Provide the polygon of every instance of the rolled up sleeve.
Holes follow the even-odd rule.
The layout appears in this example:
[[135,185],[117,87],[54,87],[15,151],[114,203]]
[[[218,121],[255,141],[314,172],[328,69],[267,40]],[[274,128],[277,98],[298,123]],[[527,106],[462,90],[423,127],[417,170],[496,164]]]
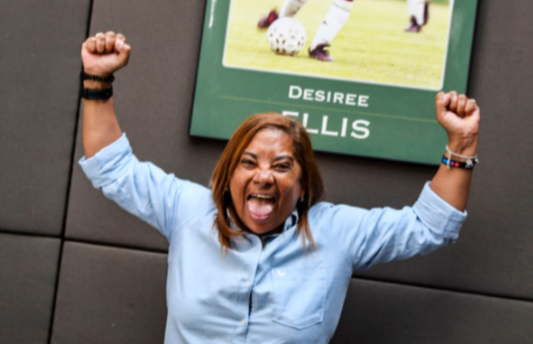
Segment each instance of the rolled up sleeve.
[[441,198],[430,188],[430,182],[427,182],[424,187],[416,203],[414,204],[413,209],[422,223],[435,233],[453,241],[457,240],[461,226],[465,220],[467,215],[466,211],[463,212],[459,211]]
[[79,160],[79,164],[84,172],[95,188],[101,189],[105,186],[115,181],[131,167],[127,164],[121,163],[133,157],[131,146],[124,132],[121,137],[111,144],[105,147],[94,155],[94,156],[88,159],[84,156]]

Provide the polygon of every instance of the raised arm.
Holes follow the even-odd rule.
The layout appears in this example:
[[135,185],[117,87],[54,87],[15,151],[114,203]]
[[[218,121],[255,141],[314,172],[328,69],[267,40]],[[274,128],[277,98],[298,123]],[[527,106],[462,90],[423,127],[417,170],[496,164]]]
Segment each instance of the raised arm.
[[[448,136],[448,146],[450,151],[465,156],[475,156],[477,152],[479,123],[480,119],[480,110],[474,99],[469,99],[464,95],[459,95],[454,91],[449,93],[439,92],[436,97],[436,118],[446,131]],[[472,169],[455,168],[453,167],[449,168],[442,164],[438,170],[430,185],[432,190],[448,203],[460,211],[464,211],[466,207],[472,175]],[[447,151],[444,156],[464,163],[467,159],[456,156],[450,157]]]
[[[126,38],[122,35],[110,31],[104,34],[100,33],[95,36],[90,37],[82,44],[81,55],[85,74],[103,77],[111,76],[114,72],[123,67],[127,64],[131,48],[126,42]],[[113,98],[105,100],[83,100],[83,146],[86,158],[89,158],[105,147],[118,139],[122,134],[114,109]],[[88,80],[84,80],[84,88],[95,90],[110,87],[110,84],[98,81]]]
[[[108,100],[83,100],[83,147],[86,155],[80,161],[81,167],[94,186],[102,191],[104,195],[118,204],[124,209],[158,229],[170,240],[175,232],[198,213],[211,211],[214,207],[209,189],[199,185],[177,178],[172,174],[168,174],[152,163],[139,161],[133,153],[127,138],[120,129],[111,96]],[[127,64],[130,52],[130,48],[124,36],[110,31],[87,39],[82,46],[81,54],[85,73],[99,77],[108,77]],[[88,80],[84,80],[84,87],[95,90],[110,87],[110,83]]]

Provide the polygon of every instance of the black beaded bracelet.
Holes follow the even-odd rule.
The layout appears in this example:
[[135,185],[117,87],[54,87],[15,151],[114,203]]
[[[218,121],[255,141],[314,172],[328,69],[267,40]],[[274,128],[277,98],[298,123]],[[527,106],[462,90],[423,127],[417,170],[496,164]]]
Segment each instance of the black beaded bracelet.
[[85,99],[90,100],[108,100],[113,95],[113,91],[112,87],[108,87],[110,88],[97,89],[93,89],[83,88],[80,90],[80,96]]
[[111,75],[107,77],[92,75],[86,74],[83,70],[80,74],[80,78],[82,81],[85,80],[89,80],[102,82],[107,83],[112,83],[115,79],[113,75]]
[[476,164],[478,163],[478,159],[469,159],[465,162],[461,162],[449,159],[447,157],[443,156],[442,160],[442,164],[443,164],[449,167],[453,167],[467,169],[473,169]]

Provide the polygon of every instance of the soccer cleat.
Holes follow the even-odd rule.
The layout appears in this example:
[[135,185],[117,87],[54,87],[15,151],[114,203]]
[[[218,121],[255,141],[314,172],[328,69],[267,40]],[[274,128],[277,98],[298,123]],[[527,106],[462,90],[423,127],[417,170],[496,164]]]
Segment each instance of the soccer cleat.
[[276,10],[272,10],[269,14],[261,18],[257,24],[258,28],[263,29],[268,28],[273,22],[279,18],[278,13],[277,14]]
[[405,28],[405,32],[412,32],[416,33],[420,32],[421,28],[420,24],[419,26],[418,24],[415,17],[413,16],[411,16],[411,21],[409,25]]
[[330,55],[328,51],[324,50],[330,45],[328,44],[319,44],[313,49],[309,48],[309,57],[314,58],[320,61],[327,62],[331,62],[335,59]]

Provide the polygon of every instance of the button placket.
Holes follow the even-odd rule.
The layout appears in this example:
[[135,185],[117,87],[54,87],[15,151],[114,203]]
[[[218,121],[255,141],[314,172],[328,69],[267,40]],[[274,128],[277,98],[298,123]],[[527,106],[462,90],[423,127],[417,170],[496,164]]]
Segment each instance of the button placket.
[[242,281],[245,288],[248,292],[248,311],[247,318],[244,318],[240,323],[244,326],[243,322],[246,324],[251,314],[252,310],[252,296],[254,283],[259,266],[260,257],[262,253],[262,249],[263,245],[261,238],[253,234],[251,241],[254,246],[251,251],[253,254],[255,261],[255,268],[252,272],[251,270],[249,275],[244,277]]

